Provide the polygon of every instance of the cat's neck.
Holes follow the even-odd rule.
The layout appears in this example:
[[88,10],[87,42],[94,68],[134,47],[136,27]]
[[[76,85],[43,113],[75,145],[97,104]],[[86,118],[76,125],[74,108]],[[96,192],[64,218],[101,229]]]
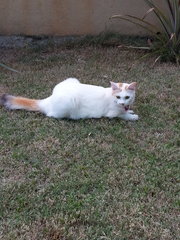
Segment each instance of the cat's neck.
[[105,88],[106,95],[109,97],[110,97],[114,96],[112,94],[112,88]]

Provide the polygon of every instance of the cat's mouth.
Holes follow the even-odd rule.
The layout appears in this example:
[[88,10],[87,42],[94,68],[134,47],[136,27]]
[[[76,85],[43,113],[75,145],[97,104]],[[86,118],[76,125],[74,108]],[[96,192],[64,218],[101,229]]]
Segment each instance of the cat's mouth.
[[124,107],[125,111],[128,111],[129,109],[129,105],[125,106]]

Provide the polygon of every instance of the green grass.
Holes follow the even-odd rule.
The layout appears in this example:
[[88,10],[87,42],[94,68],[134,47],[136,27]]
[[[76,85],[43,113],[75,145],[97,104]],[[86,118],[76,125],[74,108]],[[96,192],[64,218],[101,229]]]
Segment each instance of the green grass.
[[13,73],[1,68],[0,79],[1,88],[12,94],[36,98],[43,98],[50,94],[54,85],[67,77],[78,77],[81,82],[105,86],[109,86],[109,81],[138,82],[137,96],[134,108],[141,118],[138,122],[128,122],[118,119],[92,119],[75,121],[50,119],[41,114],[22,111],[8,111],[4,108],[0,108],[0,121],[1,125],[0,134],[0,173],[1,179],[0,188],[0,239],[7,240],[43,239],[86,240],[98,240],[102,239],[121,240],[178,240],[178,216],[179,200],[178,195],[179,161],[179,103],[178,99],[180,70],[176,66],[164,63],[153,68],[149,67],[153,61],[137,62],[136,60],[142,54],[135,51],[123,51],[117,48],[104,48],[93,46],[74,48],[56,47],[50,46],[46,48],[6,50],[1,52],[3,61],[21,73]]

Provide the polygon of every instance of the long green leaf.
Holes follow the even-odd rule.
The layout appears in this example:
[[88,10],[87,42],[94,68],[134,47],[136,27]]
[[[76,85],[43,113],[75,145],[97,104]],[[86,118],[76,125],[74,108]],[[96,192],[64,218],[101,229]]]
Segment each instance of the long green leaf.
[[154,8],[150,8],[144,15],[142,18],[144,20],[146,17],[147,16],[153,11],[154,11]]
[[[145,14],[142,18],[137,17],[132,15],[116,15],[111,18],[119,18],[134,24],[144,29],[154,35],[154,36],[157,40],[157,43],[155,40],[151,49],[153,53],[163,57],[168,60],[172,60],[172,56],[174,59],[179,65],[180,57],[180,0],[163,0],[166,5],[166,10],[160,8],[157,4],[158,1],[148,0],[144,0],[150,8]],[[150,22],[145,20],[148,15],[153,12],[159,21],[161,25],[161,30],[155,25]],[[160,35],[155,33],[160,32]]]
[[12,68],[7,66],[7,65],[0,63],[0,66],[6,69],[14,72],[19,73],[18,71]]
[[170,0],[166,0],[168,7],[170,14],[171,12],[171,16],[174,22],[174,19],[175,21],[173,11]]
[[[164,39],[162,38],[163,37],[158,35],[155,33],[159,32],[159,28],[158,28],[154,25],[140,18],[130,15],[115,15],[110,18],[119,18],[126,21],[130,22],[138,26],[139,26],[147,31],[151,33],[160,41],[164,43],[165,43]],[[138,22],[132,21],[135,20],[140,21]],[[133,20],[131,20],[132,18]],[[146,25],[143,25],[144,24]]]
[[131,22],[133,24],[137,25],[150,32],[153,34],[155,34],[155,32],[151,29],[146,26],[143,26],[145,25],[132,21],[134,20],[129,19],[125,16],[121,15],[115,15],[111,17],[111,19],[115,18],[119,18],[126,21]]
[[152,0],[145,0],[149,7],[154,8],[154,12],[161,23],[162,26],[169,38],[171,34],[171,33],[175,33],[178,37],[180,33],[180,1],[178,0],[164,0],[167,6],[167,10],[170,10],[167,12],[163,13],[163,11],[158,7],[154,4]]
[[160,41],[164,42],[165,43],[168,39],[169,41],[169,35],[165,35],[167,36],[167,39],[164,40],[164,37],[157,35],[157,31],[158,32],[161,30],[153,24],[150,23],[138,17],[137,17],[130,15],[125,15],[128,16],[130,18],[134,19],[143,23],[146,25],[147,25],[151,28],[147,28],[148,31],[152,30],[151,33],[154,33],[155,38],[156,38]]
[[159,30],[159,29],[156,25],[152,24],[151,23],[147,21],[142,18],[137,17],[132,15],[124,15],[130,18],[134,19],[143,23],[147,25],[153,29],[154,29],[154,32],[158,32]]
[[174,25],[175,32],[177,35],[178,38],[178,31],[180,36],[180,0],[178,3],[178,0],[174,2],[174,23],[175,27]]
[[145,0],[146,3],[152,8],[154,8],[154,12],[156,16],[159,20],[164,30],[164,31],[167,35],[169,38],[169,33],[171,32],[172,34],[173,30],[173,29],[167,17],[161,10],[161,9],[156,6],[153,2],[149,0]]

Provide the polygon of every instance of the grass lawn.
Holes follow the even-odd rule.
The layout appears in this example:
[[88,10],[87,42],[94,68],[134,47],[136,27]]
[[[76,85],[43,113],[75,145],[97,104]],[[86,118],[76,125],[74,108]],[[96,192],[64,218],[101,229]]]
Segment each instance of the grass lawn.
[[93,119],[73,121],[69,120],[60,120],[48,118],[41,114],[22,111],[9,111],[0,107],[0,239],[7,240],[120,240],[178,240],[178,209],[179,205],[178,190],[178,179],[179,175],[178,162],[180,155],[178,149],[180,145],[179,134],[179,91],[180,69],[173,64],[163,63],[151,68],[152,60],[146,60],[139,62],[135,60],[143,54],[134,50],[130,51],[114,47],[105,48],[94,46],[74,47],[70,48],[51,46],[28,49],[7,49],[1,50],[1,61],[21,72],[15,73],[0,68],[0,82],[1,92],[5,91],[11,94],[37,98],[44,98],[50,94],[54,85],[68,77],[77,77],[81,82],[109,87],[109,81],[126,82],[138,81],[137,96],[134,109],[141,119],[137,122],[128,122],[118,119]]

